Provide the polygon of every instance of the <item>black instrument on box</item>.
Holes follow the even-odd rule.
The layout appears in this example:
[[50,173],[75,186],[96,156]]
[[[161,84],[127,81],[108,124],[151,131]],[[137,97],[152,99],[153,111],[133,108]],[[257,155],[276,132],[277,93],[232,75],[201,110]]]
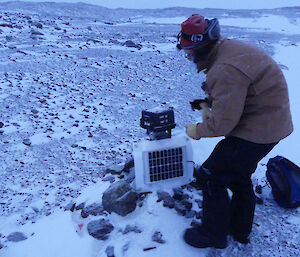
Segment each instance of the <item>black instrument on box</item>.
[[150,140],[158,140],[167,138],[171,138],[171,131],[176,125],[174,119],[174,112],[173,108],[169,108],[168,110],[152,109],[154,110],[143,110],[142,113],[142,117],[140,120],[140,126],[145,129],[147,130],[147,134],[150,136]]

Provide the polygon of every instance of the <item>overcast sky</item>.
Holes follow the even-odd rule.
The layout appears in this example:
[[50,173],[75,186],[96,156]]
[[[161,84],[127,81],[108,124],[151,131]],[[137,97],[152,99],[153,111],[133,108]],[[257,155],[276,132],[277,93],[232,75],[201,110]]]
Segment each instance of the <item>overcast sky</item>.
[[[294,6],[300,6],[300,0],[208,0],[145,0],[80,0],[82,1],[74,0],[57,0],[55,1],[47,0],[47,2],[79,2],[90,3],[99,5],[111,8],[133,8],[137,9],[150,8],[161,8],[181,6],[185,7],[206,8],[213,8],[236,9],[251,9],[272,8]],[[31,0],[33,1],[24,0],[30,2],[43,2],[39,0]],[[6,2],[12,0],[0,0],[0,2]]]

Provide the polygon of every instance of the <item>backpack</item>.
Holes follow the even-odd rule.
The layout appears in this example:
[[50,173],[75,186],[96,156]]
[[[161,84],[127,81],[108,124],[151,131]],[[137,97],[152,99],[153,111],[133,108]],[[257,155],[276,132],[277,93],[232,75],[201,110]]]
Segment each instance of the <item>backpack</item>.
[[281,156],[277,156],[268,160],[267,167],[266,176],[268,181],[272,188],[272,192],[274,199],[281,207],[286,208],[295,208],[300,206],[300,168],[295,164],[289,160]]

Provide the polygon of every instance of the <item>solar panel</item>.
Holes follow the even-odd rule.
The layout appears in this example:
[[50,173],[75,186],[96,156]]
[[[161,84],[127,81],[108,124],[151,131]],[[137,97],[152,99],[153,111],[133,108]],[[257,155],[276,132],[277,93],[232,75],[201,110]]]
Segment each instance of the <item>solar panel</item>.
[[137,191],[143,192],[161,189],[164,187],[170,188],[190,183],[193,178],[193,155],[191,141],[185,136],[175,136],[171,138],[152,141],[146,140],[140,142],[135,145],[133,154],[134,158],[135,180],[135,186]]
[[183,153],[182,148],[172,148],[174,149],[169,149],[165,150],[150,152],[148,153],[149,165],[149,176],[150,182],[154,182],[164,180],[170,179],[183,176]]

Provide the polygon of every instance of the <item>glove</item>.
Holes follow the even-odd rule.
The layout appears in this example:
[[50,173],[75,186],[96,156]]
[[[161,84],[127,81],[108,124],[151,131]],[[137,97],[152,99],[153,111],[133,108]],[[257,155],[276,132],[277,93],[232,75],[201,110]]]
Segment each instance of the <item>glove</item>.
[[186,127],[186,132],[187,136],[191,137],[192,139],[199,140],[200,138],[197,134],[197,125],[192,124],[188,124],[184,127]]
[[206,103],[201,103],[200,106],[202,110],[202,120],[204,121],[208,119],[212,116],[210,109],[208,108],[208,104]]

